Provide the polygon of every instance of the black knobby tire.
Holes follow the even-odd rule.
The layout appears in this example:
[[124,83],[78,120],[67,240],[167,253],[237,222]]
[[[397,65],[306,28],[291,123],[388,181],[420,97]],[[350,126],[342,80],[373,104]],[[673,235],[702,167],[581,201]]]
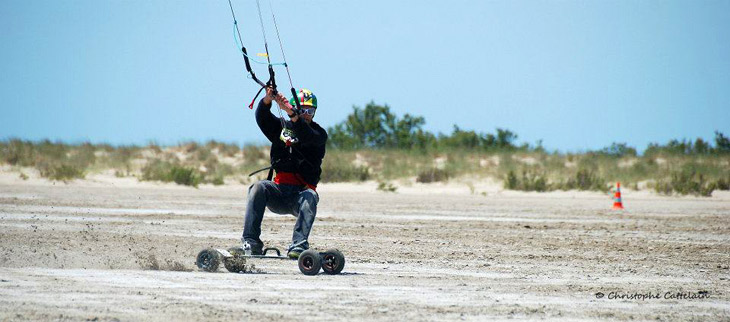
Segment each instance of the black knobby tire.
[[247,268],[246,265],[246,258],[242,256],[245,254],[244,250],[240,247],[232,247],[227,250],[233,256],[229,258],[225,258],[223,262],[226,269],[230,272],[238,273],[241,272],[245,272]]
[[298,260],[298,265],[301,272],[305,275],[317,275],[322,265],[321,259],[318,252],[312,249],[308,249],[301,253]]
[[334,275],[339,274],[343,269],[345,265],[345,259],[343,254],[339,250],[335,249],[330,249],[325,252],[322,259],[322,267],[323,271],[327,274]]
[[209,272],[213,272],[217,271],[220,263],[220,257],[218,252],[214,249],[205,249],[200,251],[196,259],[196,264],[199,269]]

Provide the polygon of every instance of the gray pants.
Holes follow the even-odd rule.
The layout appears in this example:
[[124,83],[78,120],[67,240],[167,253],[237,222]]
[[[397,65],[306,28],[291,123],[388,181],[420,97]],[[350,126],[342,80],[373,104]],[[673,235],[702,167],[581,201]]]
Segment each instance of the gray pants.
[[319,198],[317,193],[311,189],[302,190],[302,186],[278,184],[268,180],[262,180],[253,184],[249,189],[242,237],[253,246],[263,246],[260,236],[261,232],[261,225],[266,207],[271,211],[278,214],[291,214],[297,217],[292,238],[292,244],[304,242],[301,246],[307,250],[309,246],[307,242],[316,214]]

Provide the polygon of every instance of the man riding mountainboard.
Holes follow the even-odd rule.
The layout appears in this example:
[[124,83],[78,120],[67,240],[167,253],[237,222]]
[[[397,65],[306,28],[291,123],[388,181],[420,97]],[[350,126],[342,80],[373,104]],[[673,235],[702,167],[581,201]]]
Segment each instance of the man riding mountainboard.
[[[255,112],[257,124],[271,144],[270,155],[271,165],[268,178],[255,183],[248,189],[248,198],[242,237],[243,249],[253,255],[262,255],[264,245],[260,238],[262,221],[266,207],[276,214],[293,214],[297,219],[293,230],[292,243],[288,248],[287,257],[298,258],[301,253],[309,248],[308,238],[316,216],[319,197],[316,190],[321,174],[321,166],[325,153],[327,134],[323,128],[313,120],[317,107],[317,97],[308,89],[300,89],[297,96],[288,101],[283,94],[274,92],[271,88],[266,88],[266,95],[259,103]],[[271,111],[272,101],[276,102],[279,108],[287,114],[288,119],[276,117]],[[293,107],[297,105],[295,100],[299,101],[300,110]],[[272,172],[276,173],[272,180]]]

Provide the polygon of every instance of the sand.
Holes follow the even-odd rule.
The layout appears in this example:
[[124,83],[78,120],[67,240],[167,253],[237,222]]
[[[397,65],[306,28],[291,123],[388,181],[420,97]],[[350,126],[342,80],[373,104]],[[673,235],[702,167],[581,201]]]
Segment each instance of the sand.
[[[197,252],[207,247],[225,248],[239,244],[246,198],[244,185],[187,187],[99,175],[68,183],[19,178],[18,173],[4,171],[0,173],[0,321],[47,320],[149,321],[206,320],[237,321],[365,320],[372,321],[417,321],[516,319],[555,320],[730,320],[730,193],[716,191],[712,198],[662,197],[649,192],[624,190],[624,211],[611,210],[612,201],[607,194],[584,192],[527,193],[503,190],[494,182],[400,185],[396,194],[376,191],[377,184],[322,184],[319,210],[310,241],[316,249],[339,248],[348,259],[342,275],[303,276],[293,260],[250,260],[260,273],[246,274],[200,272],[193,263]],[[268,246],[283,247],[289,244],[294,217],[266,213],[262,238]]]

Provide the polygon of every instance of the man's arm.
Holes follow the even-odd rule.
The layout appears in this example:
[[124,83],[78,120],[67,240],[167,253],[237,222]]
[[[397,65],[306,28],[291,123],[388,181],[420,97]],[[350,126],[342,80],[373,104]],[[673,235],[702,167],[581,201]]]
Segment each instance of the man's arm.
[[270,142],[274,142],[279,140],[279,136],[282,129],[280,120],[270,111],[272,105],[270,96],[268,95],[270,90],[267,88],[267,95],[259,103],[255,112],[257,124],[261,130]]

